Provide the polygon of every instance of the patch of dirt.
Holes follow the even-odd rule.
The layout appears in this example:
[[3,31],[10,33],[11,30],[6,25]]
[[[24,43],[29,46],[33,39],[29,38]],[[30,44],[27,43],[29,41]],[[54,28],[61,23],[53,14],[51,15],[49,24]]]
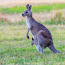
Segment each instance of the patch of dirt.
[[[65,9],[61,10],[57,10],[53,11],[55,10],[48,12],[37,13],[33,13],[33,17],[37,20],[43,22],[43,21],[47,21],[55,17],[57,13],[60,13],[58,12],[62,13],[62,15],[65,19]],[[11,15],[7,14],[0,14],[0,21],[2,19],[6,21],[13,22],[17,22],[25,20],[26,19],[22,17],[21,13],[19,14],[9,14]]]

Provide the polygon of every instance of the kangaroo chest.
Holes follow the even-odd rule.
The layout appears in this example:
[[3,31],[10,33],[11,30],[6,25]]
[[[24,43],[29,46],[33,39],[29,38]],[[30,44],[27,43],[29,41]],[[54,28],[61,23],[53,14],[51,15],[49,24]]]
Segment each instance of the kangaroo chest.
[[28,29],[32,28],[31,27],[30,21],[27,17],[26,22]]
[[30,19],[27,18],[26,20],[27,28],[30,29],[30,33],[32,34],[33,38],[34,36],[31,30],[32,26],[30,22]]

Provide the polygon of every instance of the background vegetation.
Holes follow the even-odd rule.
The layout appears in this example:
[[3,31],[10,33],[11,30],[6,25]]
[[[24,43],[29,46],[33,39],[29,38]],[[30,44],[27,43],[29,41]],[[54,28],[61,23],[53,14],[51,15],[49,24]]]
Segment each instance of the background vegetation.
[[[64,26],[65,22],[65,18],[63,18],[61,13],[57,13],[60,15],[58,15],[49,21],[41,22],[41,19],[40,22],[41,23],[44,25],[51,31],[53,39],[54,44],[56,48],[57,49],[62,53],[55,54],[51,52],[48,48],[46,48],[43,54],[40,54],[36,49],[35,45],[33,46],[31,46],[31,33],[30,35],[30,39],[29,41],[26,37],[27,28],[26,27],[26,23],[24,21],[20,21],[18,22],[12,23],[8,21],[5,21],[2,17],[0,20],[0,65],[65,65],[65,24]],[[34,6],[32,10],[34,11],[32,12],[38,13],[46,11],[50,12],[48,11],[52,10],[61,9],[65,8],[65,4],[54,4],[50,5],[46,5]],[[24,11],[25,9],[25,7],[23,6],[15,6],[17,7],[7,8],[0,8],[0,13],[1,13],[10,14],[8,15],[15,13],[20,13]]]
[[[46,5],[48,4],[44,5],[39,5],[33,6],[32,11],[36,13],[47,11],[56,10],[65,8],[65,4],[52,4]],[[26,10],[25,6],[14,6],[16,7],[6,8],[0,8],[0,12],[3,13],[13,14],[14,13],[20,13],[24,12],[25,8]]]

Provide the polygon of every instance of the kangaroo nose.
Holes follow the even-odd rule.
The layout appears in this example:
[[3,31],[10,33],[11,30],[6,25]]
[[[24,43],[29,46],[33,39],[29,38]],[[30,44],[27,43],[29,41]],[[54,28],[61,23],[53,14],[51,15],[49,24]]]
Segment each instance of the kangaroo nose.
[[21,15],[24,16],[24,14]]

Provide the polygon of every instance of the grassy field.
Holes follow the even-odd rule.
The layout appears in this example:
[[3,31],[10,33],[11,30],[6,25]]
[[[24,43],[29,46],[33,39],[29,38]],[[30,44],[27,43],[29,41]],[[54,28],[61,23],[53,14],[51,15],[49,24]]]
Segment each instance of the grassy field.
[[[19,22],[11,23],[8,21],[2,20],[4,19],[0,20],[0,65],[65,65],[65,25],[62,24],[65,24],[65,19],[64,17],[64,21],[61,16],[63,15],[58,15],[61,17],[58,17],[58,16],[50,21],[43,22],[42,23],[40,19],[40,23],[44,24],[51,32],[53,37],[53,41],[56,48],[57,49],[62,53],[55,54],[51,52],[48,48],[46,48],[43,54],[40,54],[36,49],[35,45],[33,46],[31,46],[31,41],[32,43],[31,38],[31,33],[30,35],[30,39],[29,41],[26,37],[26,34],[27,30],[25,22],[23,20]],[[65,4],[50,4],[52,5],[47,5],[33,6],[33,12],[38,13],[45,11],[57,10],[58,9],[63,9],[65,8]],[[23,6],[15,6],[17,7],[7,8],[0,8],[0,13],[11,14],[18,13],[22,13],[25,9],[25,7]],[[58,21],[56,19],[57,17]]]
[[[65,65],[65,27],[60,25],[52,25],[54,26],[50,25],[45,26],[51,31],[53,38],[54,44],[56,48],[57,49],[62,53],[57,54],[53,54],[48,48],[46,48],[44,53],[43,54],[39,54],[41,53],[37,52],[35,45],[32,47],[31,45],[31,41],[32,40],[27,40],[26,35],[26,30],[27,32],[26,26],[25,22],[24,24],[19,25],[21,24],[1,24],[0,27],[0,65]],[[31,39],[31,33],[30,35],[30,39]]]
[[[56,10],[65,8],[65,4],[51,4],[49,5],[45,5],[33,6],[32,8],[33,12],[37,13],[41,12],[46,11]],[[0,13],[6,13],[10,14],[17,13],[22,13],[25,9],[25,7],[23,6],[14,6],[16,7],[6,8],[2,8],[1,6],[0,11]]]

